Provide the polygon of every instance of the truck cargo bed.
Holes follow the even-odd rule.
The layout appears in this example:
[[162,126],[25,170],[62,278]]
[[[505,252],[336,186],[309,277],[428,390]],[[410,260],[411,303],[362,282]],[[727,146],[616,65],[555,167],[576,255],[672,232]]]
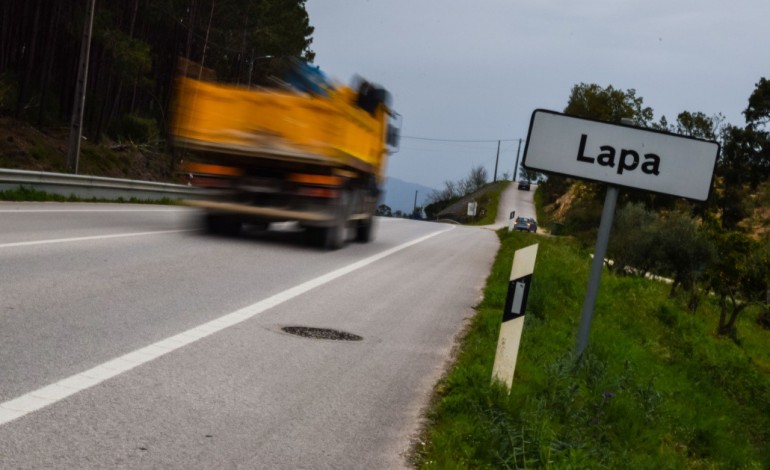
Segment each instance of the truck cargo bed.
[[354,94],[347,88],[331,92],[329,96],[321,97],[285,90],[255,89],[205,82],[183,77],[178,80],[174,122],[172,132],[177,146],[212,153],[230,153],[261,158],[287,159],[331,166],[346,166],[370,172],[381,172],[386,152],[382,144],[387,131],[387,120],[381,116],[371,115],[352,103]]

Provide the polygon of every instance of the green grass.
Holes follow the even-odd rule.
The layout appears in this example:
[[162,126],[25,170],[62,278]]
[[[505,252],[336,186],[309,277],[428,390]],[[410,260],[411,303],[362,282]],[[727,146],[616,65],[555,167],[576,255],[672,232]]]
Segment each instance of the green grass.
[[[588,350],[578,363],[572,357],[590,260],[573,240],[500,231],[501,247],[476,316],[462,344],[456,365],[438,385],[422,447],[416,451],[415,462],[419,468],[586,468],[770,468],[770,332],[757,327],[753,313],[746,313],[738,327],[738,343],[716,337],[717,305],[708,298],[696,316],[685,312],[682,299],[668,299],[668,286],[638,278],[603,275]],[[513,253],[518,249],[535,241],[540,244],[516,372],[510,395],[500,384],[489,384]]]
[[539,226],[547,230],[548,232],[552,232],[554,221],[552,216],[543,208],[547,205],[543,202],[544,192],[539,184],[536,190],[535,190],[533,198],[535,203],[536,215]]
[[74,195],[65,196],[61,195],[48,193],[30,187],[20,186],[16,189],[6,190],[0,191],[0,201],[15,201],[52,202],[100,202],[123,203],[153,204],[170,205],[176,205],[180,202],[165,197],[157,200],[151,199],[139,199],[134,197],[127,199],[121,197],[116,199],[92,198],[80,198]]
[[478,200],[479,210],[484,210],[484,215],[478,219],[469,223],[469,225],[489,225],[494,224],[498,209],[501,192],[506,189],[510,183],[510,181],[500,181],[495,183],[490,183],[490,185],[495,185],[492,189],[483,193]]

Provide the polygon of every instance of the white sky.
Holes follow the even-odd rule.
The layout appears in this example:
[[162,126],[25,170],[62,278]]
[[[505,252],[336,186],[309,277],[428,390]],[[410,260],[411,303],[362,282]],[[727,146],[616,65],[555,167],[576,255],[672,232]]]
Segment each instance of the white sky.
[[402,135],[438,139],[492,140],[488,142],[439,142],[402,138],[400,152],[390,158],[388,175],[439,189],[446,180],[456,181],[466,176],[474,165],[484,164],[492,177],[498,139],[516,139],[502,142],[498,175],[513,172],[519,138],[525,139],[532,111],[537,108],[564,111],[572,87],[582,82],[635,90],[654,111],[656,122],[664,114],[671,123],[682,110],[724,114],[728,123],[741,125],[748,98],[760,77],[770,77],[770,0],[646,0],[308,0],[306,6],[314,29],[312,49],[316,52],[315,64],[332,77],[348,84],[355,73],[384,86],[393,94],[395,108],[403,117]]

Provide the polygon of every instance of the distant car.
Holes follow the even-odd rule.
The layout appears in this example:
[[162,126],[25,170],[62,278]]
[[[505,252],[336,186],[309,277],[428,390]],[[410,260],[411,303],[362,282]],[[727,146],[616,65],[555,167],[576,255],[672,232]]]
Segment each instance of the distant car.
[[518,217],[515,222],[514,230],[520,230],[532,232],[537,232],[537,224],[534,218]]
[[521,190],[525,190],[529,191],[530,189],[530,181],[520,181],[518,185],[518,189]]

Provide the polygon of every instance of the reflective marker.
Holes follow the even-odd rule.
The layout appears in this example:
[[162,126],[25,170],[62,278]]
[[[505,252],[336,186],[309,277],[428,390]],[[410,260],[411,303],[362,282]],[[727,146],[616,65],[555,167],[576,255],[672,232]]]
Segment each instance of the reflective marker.
[[512,383],[523,327],[529,291],[537,253],[538,245],[536,244],[516,251],[512,266],[508,292],[498,342],[495,360],[493,368],[492,379],[502,382],[510,389]]

